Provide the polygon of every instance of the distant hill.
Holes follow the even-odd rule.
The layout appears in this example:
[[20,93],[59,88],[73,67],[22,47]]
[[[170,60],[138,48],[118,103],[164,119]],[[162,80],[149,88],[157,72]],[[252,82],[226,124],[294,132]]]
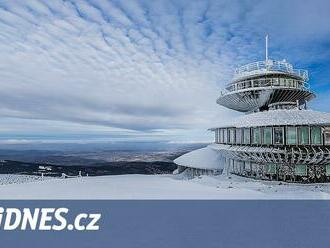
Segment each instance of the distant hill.
[[167,174],[171,173],[177,168],[173,161],[174,159],[187,152],[202,146],[202,144],[194,144],[192,145],[186,145],[178,147],[177,146],[168,148],[148,150],[142,150],[136,149],[126,150],[120,149],[116,150],[106,149],[99,149],[81,150],[77,149],[73,150],[12,150],[0,149],[0,174],[11,174],[34,175],[40,176],[42,173],[46,176],[60,177],[63,173],[70,176],[77,176],[80,170],[83,176],[88,174],[90,176],[111,175],[134,174]]
[[60,177],[63,173],[69,176],[77,176],[80,170],[83,176],[87,175],[92,176],[111,175],[134,174],[170,174],[176,169],[176,165],[172,162],[154,161],[156,162],[122,162],[124,161],[116,162],[106,162],[97,164],[93,166],[71,166],[53,165],[49,165],[8,160],[2,160],[0,163],[0,174],[10,174],[33,175],[41,175],[42,173],[46,176]]

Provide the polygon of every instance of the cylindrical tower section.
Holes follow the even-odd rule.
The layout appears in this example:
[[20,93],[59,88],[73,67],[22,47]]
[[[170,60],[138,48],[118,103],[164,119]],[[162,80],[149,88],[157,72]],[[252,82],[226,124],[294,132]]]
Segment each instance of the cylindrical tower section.
[[295,103],[299,106],[303,105],[315,97],[314,93],[309,89],[308,78],[308,73],[306,70],[294,69],[292,65],[285,61],[266,60],[245,65],[236,69],[233,80],[232,82],[226,85],[225,91],[221,93],[220,97],[217,99],[217,103],[225,107],[242,112],[253,112],[267,110],[275,104],[281,108],[281,102],[285,103],[283,108],[290,103]]

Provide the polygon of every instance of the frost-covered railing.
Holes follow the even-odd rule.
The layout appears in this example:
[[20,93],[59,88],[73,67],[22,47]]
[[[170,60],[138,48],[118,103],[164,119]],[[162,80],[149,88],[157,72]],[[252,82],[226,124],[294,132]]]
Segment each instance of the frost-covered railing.
[[237,91],[246,89],[271,87],[272,88],[291,88],[305,90],[309,90],[310,86],[308,82],[300,80],[293,79],[277,78],[273,77],[275,78],[262,78],[250,80],[240,81],[236,83],[232,83],[228,84],[225,91],[220,93],[223,95],[229,92]]
[[294,69],[292,65],[288,62],[284,61],[266,60],[268,61],[260,61],[248,64],[240,67],[236,69],[234,75],[234,79],[244,76],[260,72],[271,71],[276,71],[283,72],[291,74],[298,76],[302,78],[306,81],[308,80],[308,71],[306,70],[298,69]]

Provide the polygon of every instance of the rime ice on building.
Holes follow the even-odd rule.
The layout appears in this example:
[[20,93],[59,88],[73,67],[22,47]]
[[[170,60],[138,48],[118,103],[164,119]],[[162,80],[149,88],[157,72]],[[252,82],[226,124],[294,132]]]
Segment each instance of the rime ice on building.
[[307,110],[307,103],[315,97],[308,84],[308,71],[294,69],[292,65],[286,61],[276,61],[268,58],[267,45],[268,41],[266,36],[266,60],[245,65],[236,69],[233,79],[226,87],[217,100],[217,104],[246,114],[225,125],[217,126],[211,129],[215,134],[215,142],[208,147],[185,154],[174,161],[179,165],[178,172],[185,170],[191,171],[195,175],[217,171],[223,171],[247,177],[271,180],[277,180],[301,182],[323,182],[330,181],[330,114]]

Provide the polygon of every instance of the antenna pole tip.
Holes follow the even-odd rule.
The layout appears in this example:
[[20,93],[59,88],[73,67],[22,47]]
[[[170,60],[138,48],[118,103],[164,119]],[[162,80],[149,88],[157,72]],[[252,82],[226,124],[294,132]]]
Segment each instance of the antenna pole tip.
[[266,34],[265,39],[265,57],[267,63],[268,60],[268,34]]

